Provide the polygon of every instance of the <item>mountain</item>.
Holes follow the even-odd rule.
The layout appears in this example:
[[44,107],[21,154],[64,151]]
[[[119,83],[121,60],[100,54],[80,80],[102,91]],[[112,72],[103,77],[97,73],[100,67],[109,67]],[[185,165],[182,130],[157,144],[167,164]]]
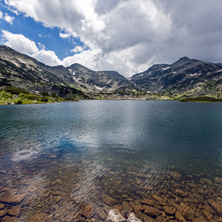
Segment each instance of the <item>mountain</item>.
[[62,66],[53,66],[55,67],[48,66],[24,54],[22,54],[6,46],[0,46],[0,86],[14,86],[23,88],[27,89],[32,92],[39,91],[58,91],[57,88],[65,88],[74,91],[78,93],[102,93],[100,92],[108,93],[112,92],[117,89],[123,87],[129,87],[134,88],[133,84],[123,76],[117,72],[113,71],[94,71],[87,68],[79,64],[73,64],[66,68]]
[[0,46],[0,89],[7,86],[18,87],[27,90],[33,94],[50,94],[65,98],[73,98],[109,99],[149,99],[170,98],[175,99],[205,96],[209,96],[220,99],[222,98],[222,64],[210,63],[184,57],[172,64],[160,64],[154,65],[145,71],[134,75],[129,79],[114,71],[94,71],[85,67],[80,64],[76,63],[68,67],[58,66],[48,66],[26,55],[20,53],[6,46]]
[[119,72],[111,71],[94,71],[87,68],[77,63],[75,63],[68,67],[67,68],[67,69],[70,73],[71,74],[74,81],[74,85],[83,91],[92,93],[103,92],[111,92],[121,87],[133,87],[133,84],[123,76],[118,73]]
[[171,95],[180,94],[195,95],[197,96],[210,94],[213,95],[221,95],[222,85],[222,64],[217,64],[206,62],[201,61],[193,59],[189,59],[188,57],[183,57],[176,62],[170,65],[164,64],[155,65],[150,68],[144,72],[139,73],[132,76],[131,80],[134,85],[141,90],[145,91],[149,93],[159,93]]

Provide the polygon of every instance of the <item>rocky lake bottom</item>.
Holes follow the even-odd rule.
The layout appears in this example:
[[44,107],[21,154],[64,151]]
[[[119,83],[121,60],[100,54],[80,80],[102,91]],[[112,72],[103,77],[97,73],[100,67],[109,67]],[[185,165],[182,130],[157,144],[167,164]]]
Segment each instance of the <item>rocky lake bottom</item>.
[[[124,168],[124,163],[113,166],[112,159],[107,159],[106,168],[99,166],[97,162],[92,160],[77,160],[73,161],[67,166],[70,157],[66,157],[65,166],[63,158],[59,159],[56,155],[51,155],[50,157],[42,156],[40,161],[30,163],[17,169],[12,167],[1,168],[0,173],[0,220],[4,222],[17,221],[28,221],[32,222],[41,221],[105,221],[111,209],[118,209],[126,219],[132,211],[141,221],[175,221],[190,221],[194,222],[215,221],[217,222],[222,221],[222,177],[212,177],[205,175],[197,175],[182,174],[176,171],[169,171],[162,173],[152,169],[147,169],[141,173],[138,169],[132,167]],[[45,164],[50,164],[50,168],[45,168]]]

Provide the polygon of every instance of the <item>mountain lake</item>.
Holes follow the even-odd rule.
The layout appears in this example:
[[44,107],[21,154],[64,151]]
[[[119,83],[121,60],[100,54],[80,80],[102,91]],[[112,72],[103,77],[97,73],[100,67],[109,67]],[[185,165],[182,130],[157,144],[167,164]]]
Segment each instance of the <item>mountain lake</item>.
[[181,103],[177,101],[90,101],[85,101],[50,104],[24,105],[9,105],[0,107],[0,221],[105,221],[110,210],[117,208],[126,219],[132,211],[141,221],[222,221],[222,103]]

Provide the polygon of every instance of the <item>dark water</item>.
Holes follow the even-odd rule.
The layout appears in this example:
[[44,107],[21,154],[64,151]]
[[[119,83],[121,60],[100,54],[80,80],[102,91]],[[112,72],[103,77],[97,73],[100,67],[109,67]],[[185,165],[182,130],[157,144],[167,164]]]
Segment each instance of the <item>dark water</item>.
[[[222,103],[182,103],[171,101],[80,101],[82,102],[36,105],[6,106],[0,106],[0,204],[6,205],[1,209],[5,210],[3,217],[0,209],[0,220],[6,221],[12,218],[18,221],[51,221],[104,221],[110,209],[118,208],[125,217],[132,211],[143,221],[155,220],[160,221],[179,220],[178,211],[187,222],[197,218],[208,221],[221,221],[222,203]],[[175,209],[170,213],[166,210],[166,206]],[[153,207],[157,210],[153,214]],[[14,214],[12,209],[17,210]]]

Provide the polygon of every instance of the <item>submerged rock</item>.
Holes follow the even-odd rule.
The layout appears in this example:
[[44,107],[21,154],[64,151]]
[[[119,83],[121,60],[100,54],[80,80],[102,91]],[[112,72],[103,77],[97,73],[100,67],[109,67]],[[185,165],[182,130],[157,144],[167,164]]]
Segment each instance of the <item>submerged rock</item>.
[[0,209],[3,209],[5,205],[6,204],[0,204]]
[[29,218],[29,222],[48,222],[48,214],[44,213],[38,213],[34,215]]
[[19,203],[25,198],[26,194],[27,193],[19,194],[14,194],[18,192],[15,191],[13,190],[8,190],[4,192],[0,195],[0,201],[6,203],[16,203],[14,204],[18,203],[17,204]]
[[144,212],[150,216],[156,216],[156,217],[160,215],[161,213],[161,211],[153,207],[147,206],[144,205]]
[[218,215],[218,216],[222,216],[222,200],[210,200],[209,203],[210,205],[215,211]]
[[21,207],[20,206],[16,206],[12,208],[8,211],[8,213],[9,215],[18,217],[20,215],[21,211]]
[[2,222],[18,222],[18,221],[15,217],[5,216],[2,220]]
[[104,194],[103,193],[102,198],[105,204],[106,204],[110,206],[111,206],[117,201],[115,199],[106,194]]
[[87,218],[91,218],[93,216],[94,212],[93,213],[93,208],[92,204],[88,204],[83,210],[81,214],[85,217]]
[[134,213],[130,213],[129,218],[128,216],[127,222],[142,222],[140,219],[136,218],[135,214]]
[[0,217],[6,216],[5,215],[9,212],[5,209],[2,209],[4,210],[0,210]]
[[119,222],[126,221],[126,220],[119,211],[120,210],[115,209],[114,210],[110,210],[110,211],[106,220],[104,221],[107,222]]
[[165,212],[169,215],[174,215],[176,209],[174,208],[176,207],[170,206],[164,206],[163,208]]

